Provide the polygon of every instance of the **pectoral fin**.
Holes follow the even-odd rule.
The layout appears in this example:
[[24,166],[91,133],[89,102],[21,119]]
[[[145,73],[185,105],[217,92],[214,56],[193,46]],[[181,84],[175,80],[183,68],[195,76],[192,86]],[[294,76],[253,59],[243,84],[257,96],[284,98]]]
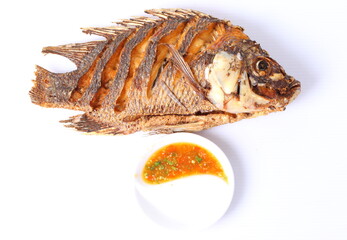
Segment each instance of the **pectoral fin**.
[[170,98],[176,103],[183,108],[185,108],[187,111],[187,108],[177,97],[174,93],[165,82],[162,82],[162,85],[164,89],[167,93]]
[[200,85],[196,80],[189,66],[178,51],[177,51],[173,45],[168,44],[164,44],[169,50],[172,55],[172,60],[174,64],[174,65],[178,70],[182,72],[186,79],[189,84],[193,89],[202,99],[206,99],[203,88]]

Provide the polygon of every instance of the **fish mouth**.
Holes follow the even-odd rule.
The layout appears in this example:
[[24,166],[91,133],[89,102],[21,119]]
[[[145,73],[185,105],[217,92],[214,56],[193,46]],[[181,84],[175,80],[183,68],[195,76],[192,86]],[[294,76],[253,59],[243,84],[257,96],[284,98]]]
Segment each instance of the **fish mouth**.
[[301,83],[299,81],[295,80],[289,85],[289,88],[292,90],[299,90],[300,92],[301,88]]
[[299,81],[295,80],[289,85],[290,92],[293,94],[291,96],[288,104],[292,102],[300,93],[301,91],[301,83]]

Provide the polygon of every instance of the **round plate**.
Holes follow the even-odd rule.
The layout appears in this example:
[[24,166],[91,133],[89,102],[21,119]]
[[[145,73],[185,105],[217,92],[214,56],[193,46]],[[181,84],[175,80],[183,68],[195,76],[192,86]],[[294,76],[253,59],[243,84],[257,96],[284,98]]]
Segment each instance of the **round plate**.
[[[140,205],[146,214],[155,221],[162,225],[174,227],[205,228],[213,224],[217,221],[224,215],[228,208],[232,199],[234,190],[234,176],[232,168],[228,159],[221,149],[215,144],[209,140],[196,134],[186,133],[174,133],[176,134],[165,135],[159,138],[152,148],[146,152],[145,157],[141,159],[136,170],[136,186],[137,194]],[[227,182],[221,178],[211,175],[195,175],[155,185],[143,182],[142,175],[143,167],[150,156],[157,150],[166,145],[178,142],[186,142],[196,144],[210,151],[219,161],[228,179]]]

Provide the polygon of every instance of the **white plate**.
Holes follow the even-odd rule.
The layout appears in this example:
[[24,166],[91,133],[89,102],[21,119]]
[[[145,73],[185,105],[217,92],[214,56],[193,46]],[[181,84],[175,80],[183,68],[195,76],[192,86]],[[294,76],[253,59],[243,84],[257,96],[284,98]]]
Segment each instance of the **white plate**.
[[[136,170],[136,184],[137,194],[140,205],[147,215],[160,224],[172,227],[205,228],[213,224],[221,218],[227,210],[233,197],[234,187],[234,176],[232,168],[228,159],[221,149],[211,141],[198,135],[189,133],[177,133],[169,135],[165,135],[159,139],[140,161]],[[182,178],[165,183],[154,185],[145,183],[142,178],[141,174],[145,163],[152,154],[160,148],[166,145],[177,142],[187,142],[196,144],[210,151],[219,161],[228,179],[227,182],[220,178],[212,175],[197,175]]]

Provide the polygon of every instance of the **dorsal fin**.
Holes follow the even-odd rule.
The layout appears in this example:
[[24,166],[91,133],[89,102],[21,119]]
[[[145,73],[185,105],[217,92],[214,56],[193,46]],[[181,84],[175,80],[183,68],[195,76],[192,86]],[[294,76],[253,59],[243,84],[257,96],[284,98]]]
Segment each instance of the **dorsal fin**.
[[211,18],[211,16],[200,12],[198,11],[186,9],[179,9],[173,8],[171,9],[154,9],[146,10],[145,12],[152,15],[160,18],[167,19],[171,17],[175,18],[179,17],[184,18],[188,18],[196,16],[202,17],[206,17]]
[[154,9],[146,10],[145,12],[154,16],[161,18],[160,19],[156,19],[148,17],[134,17],[130,19],[126,19],[115,22],[118,25],[109,27],[96,27],[82,28],[83,32],[89,34],[93,34],[105,37],[107,39],[111,39],[124,32],[132,31],[137,28],[142,27],[147,24],[157,24],[162,21],[162,19],[167,20],[165,19],[172,18],[179,18],[188,19],[194,17],[201,17],[214,18],[209,15],[193,10],[171,8],[173,9]]
[[128,29],[129,28],[139,28],[149,24],[152,25],[154,25],[159,23],[163,20],[151,18],[145,17],[133,17],[129,19],[123,19],[113,23],[120,25]]
[[149,23],[153,24],[155,23],[159,23],[157,22],[162,20],[160,20],[148,17],[138,16],[130,18],[130,20],[144,23],[144,24]]
[[48,54],[46,53],[56,54],[60,55],[69,59],[73,62],[78,66],[80,65],[84,57],[88,54],[99,44],[104,41],[90,41],[92,42],[70,44],[57,46],[49,46],[42,49],[42,53]]
[[132,28],[129,26],[113,26],[109,27],[96,27],[82,28],[82,31],[87,34],[92,34],[105,37],[107,39],[112,39],[118,35],[125,32],[132,31]]

